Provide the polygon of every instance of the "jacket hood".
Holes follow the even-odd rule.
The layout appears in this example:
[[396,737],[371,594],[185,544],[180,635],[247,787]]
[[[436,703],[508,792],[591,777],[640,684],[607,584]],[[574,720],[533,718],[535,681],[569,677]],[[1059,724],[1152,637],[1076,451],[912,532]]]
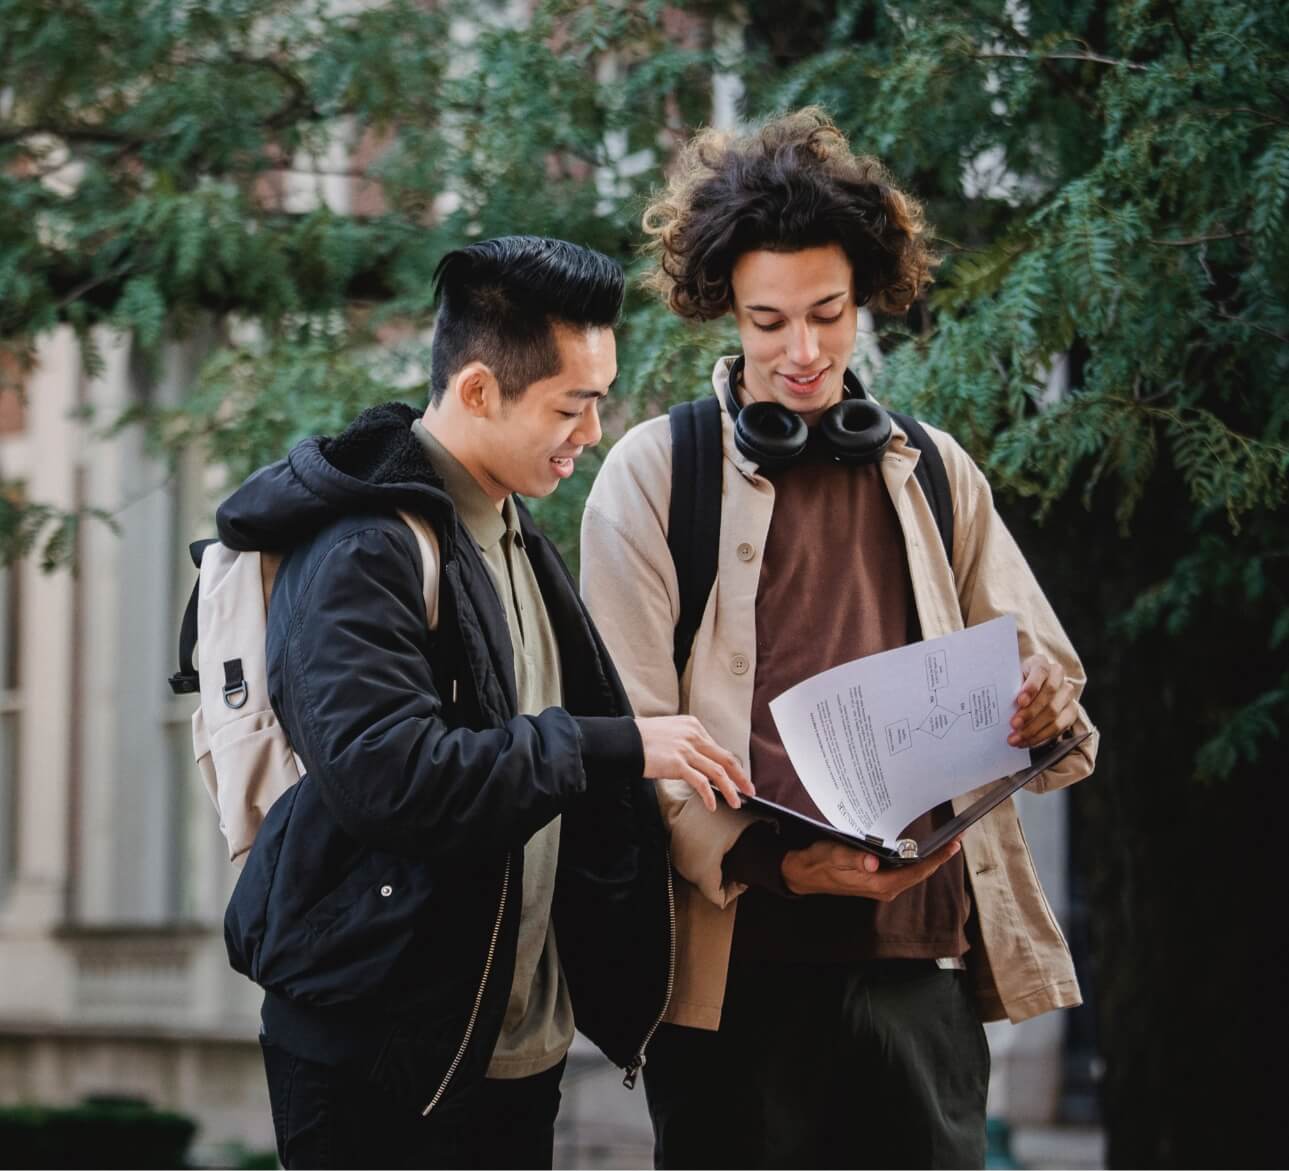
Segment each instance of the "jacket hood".
[[300,542],[343,515],[358,512],[390,513],[403,508],[434,515],[452,507],[439,477],[410,428],[421,413],[406,404],[392,402],[366,409],[343,433],[335,437],[313,437],[299,442],[284,459],[257,470],[219,507],[216,517],[219,538],[227,547],[238,550],[280,551]]

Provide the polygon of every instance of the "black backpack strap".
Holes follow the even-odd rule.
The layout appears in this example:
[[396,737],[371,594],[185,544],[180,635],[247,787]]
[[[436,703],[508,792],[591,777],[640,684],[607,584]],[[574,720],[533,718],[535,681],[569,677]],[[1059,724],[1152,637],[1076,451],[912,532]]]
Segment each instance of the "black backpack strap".
[[719,401],[712,395],[699,400],[678,404],[669,410],[672,445],[671,491],[668,526],[668,542],[677,575],[681,611],[674,632],[673,656],[678,678],[683,674],[709,596],[717,575],[721,519],[723,450]]
[[[179,671],[170,677],[169,683],[173,693],[177,695],[199,692],[199,676],[193,666],[193,654],[197,639],[197,618],[199,581],[194,585],[182,619],[178,649]],[[208,546],[216,542],[212,539],[194,541],[189,548],[190,556],[199,571],[203,553]]]
[[943,458],[934,442],[920,423],[911,416],[891,411],[890,415],[906,432],[910,442],[922,454],[915,468],[915,475],[933,512],[947,559],[952,568],[954,537],[953,502]]

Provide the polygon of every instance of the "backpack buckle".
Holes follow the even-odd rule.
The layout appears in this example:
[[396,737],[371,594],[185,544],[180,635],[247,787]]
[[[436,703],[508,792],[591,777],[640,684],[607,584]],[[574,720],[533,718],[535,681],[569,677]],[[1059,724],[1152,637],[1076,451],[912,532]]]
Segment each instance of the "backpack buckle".
[[170,676],[168,681],[173,694],[180,695],[195,693],[200,690],[198,674],[177,673]]

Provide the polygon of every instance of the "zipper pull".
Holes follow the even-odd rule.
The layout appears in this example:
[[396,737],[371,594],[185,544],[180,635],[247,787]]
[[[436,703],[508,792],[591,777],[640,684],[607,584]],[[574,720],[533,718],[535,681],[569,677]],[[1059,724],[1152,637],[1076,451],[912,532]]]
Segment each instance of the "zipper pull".
[[634,1090],[638,1076],[645,1063],[646,1059],[644,1053],[639,1053],[626,1068],[625,1075],[622,1083],[625,1088],[629,1090]]

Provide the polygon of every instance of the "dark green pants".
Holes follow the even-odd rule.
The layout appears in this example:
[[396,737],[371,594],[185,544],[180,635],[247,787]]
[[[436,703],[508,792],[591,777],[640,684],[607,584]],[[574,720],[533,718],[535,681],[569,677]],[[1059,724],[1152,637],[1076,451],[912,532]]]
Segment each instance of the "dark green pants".
[[990,1052],[963,972],[937,969],[931,961],[884,961],[859,969],[827,965],[746,966],[731,973],[719,1032],[663,1025],[650,1044],[644,1078],[655,1134],[655,1163],[658,1168],[982,1168]]

